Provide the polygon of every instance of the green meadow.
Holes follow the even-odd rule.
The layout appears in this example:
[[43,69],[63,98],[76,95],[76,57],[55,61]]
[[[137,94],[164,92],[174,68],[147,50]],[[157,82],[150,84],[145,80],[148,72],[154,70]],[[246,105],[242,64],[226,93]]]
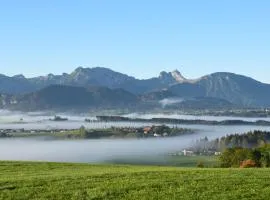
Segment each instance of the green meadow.
[[216,199],[220,200],[224,199],[269,199],[270,189],[270,169],[246,169],[232,168],[228,169],[210,168],[188,168],[145,166],[117,165],[101,165],[58,163],[32,162],[14,162],[2,161],[0,164],[0,199],[6,200],[53,199],[57,200],[62,199],[74,200],[83,199],[156,199],[181,199],[185,200],[192,199]]

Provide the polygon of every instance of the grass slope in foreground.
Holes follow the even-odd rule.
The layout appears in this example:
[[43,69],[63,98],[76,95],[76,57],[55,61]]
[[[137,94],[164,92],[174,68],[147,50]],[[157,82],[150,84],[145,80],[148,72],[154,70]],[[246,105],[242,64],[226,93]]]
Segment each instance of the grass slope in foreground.
[[268,199],[270,192],[270,169],[207,169],[163,167],[106,165],[69,164],[61,163],[43,163],[21,162],[0,162],[0,199],[65,199],[150,199],[219,199]]

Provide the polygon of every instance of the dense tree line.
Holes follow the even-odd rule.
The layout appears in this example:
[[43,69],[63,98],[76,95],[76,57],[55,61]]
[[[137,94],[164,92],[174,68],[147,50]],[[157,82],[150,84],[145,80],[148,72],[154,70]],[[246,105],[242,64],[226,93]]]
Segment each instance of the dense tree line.
[[261,131],[255,130],[256,131],[252,131],[242,134],[233,134],[225,136],[220,138],[216,138],[215,140],[210,141],[209,142],[207,138],[203,138],[197,141],[195,146],[198,146],[207,150],[218,151],[223,151],[227,149],[228,148],[234,148],[238,147],[247,148],[255,148],[263,146],[269,143],[270,143],[270,132],[265,131]]
[[221,121],[209,120],[191,119],[187,119],[167,118],[153,118],[149,119],[137,118],[133,118],[118,116],[108,116],[104,115],[106,116],[97,116],[97,119],[101,121],[110,122],[120,121],[139,122],[159,123],[166,124],[193,124],[212,125],[251,125],[270,126],[270,121],[260,120],[253,122],[254,121],[234,120],[225,120]]
[[216,153],[221,154],[219,157],[221,167],[270,167],[270,132],[264,131],[252,131],[242,134],[235,134],[229,135],[209,141],[207,137],[197,140],[191,150],[193,150],[195,154],[200,155],[216,155]]
[[261,146],[269,142],[270,142],[270,132],[262,131],[252,131],[254,132],[249,132],[245,134],[236,134],[227,136],[220,139],[220,143],[224,144],[227,147],[235,147],[240,146],[245,148],[249,148]]
[[265,146],[258,148],[253,148],[253,149],[238,147],[233,148],[229,148],[224,151],[219,158],[221,167],[244,167],[242,168],[249,167],[270,167],[270,145],[265,145]]
[[260,131],[256,130],[252,131],[242,134],[233,134],[229,135],[210,141],[205,137],[199,140],[195,145],[197,149],[201,152],[212,152],[217,151],[222,152],[219,158],[221,167],[270,167],[270,132],[264,131]]

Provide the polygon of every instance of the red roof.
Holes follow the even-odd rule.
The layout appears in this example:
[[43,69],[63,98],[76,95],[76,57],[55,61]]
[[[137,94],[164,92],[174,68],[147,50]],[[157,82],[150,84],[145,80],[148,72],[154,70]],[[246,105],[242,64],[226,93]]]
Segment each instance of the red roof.
[[146,132],[147,132],[151,131],[152,127],[148,126],[150,127],[144,127],[143,131]]

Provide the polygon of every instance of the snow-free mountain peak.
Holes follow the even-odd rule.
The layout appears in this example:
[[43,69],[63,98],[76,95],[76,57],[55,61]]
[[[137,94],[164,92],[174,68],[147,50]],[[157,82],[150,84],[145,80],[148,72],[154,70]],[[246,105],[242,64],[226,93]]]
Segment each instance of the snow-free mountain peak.
[[14,75],[13,78],[20,79],[25,79],[25,76],[21,74],[16,74],[18,75]]
[[175,70],[171,72],[172,77],[178,82],[181,83],[187,81],[187,79],[177,70]]
[[159,76],[159,79],[163,80],[163,82],[170,83],[181,83],[186,82],[189,80],[185,78],[178,70],[173,70],[175,71],[169,72],[162,71]]

